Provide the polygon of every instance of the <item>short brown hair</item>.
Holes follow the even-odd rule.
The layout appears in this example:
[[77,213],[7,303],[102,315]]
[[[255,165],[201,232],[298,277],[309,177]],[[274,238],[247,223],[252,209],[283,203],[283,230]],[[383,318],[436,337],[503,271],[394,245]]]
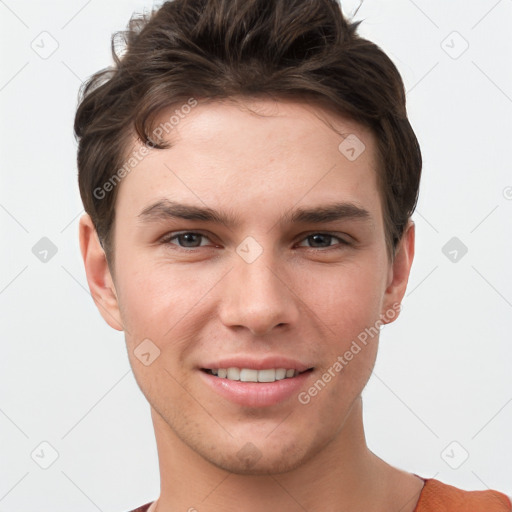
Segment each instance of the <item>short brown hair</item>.
[[[337,0],[170,0],[147,16],[133,16],[125,32],[119,32],[112,37],[112,54],[116,64],[93,75],[83,86],[74,124],[75,134],[78,140],[78,164],[80,193],[86,211],[91,217],[108,259],[113,263],[112,237],[118,186],[102,188],[122,168],[128,142],[134,134],[147,145],[157,148],[169,147],[151,136],[154,120],[163,109],[194,98],[210,100],[239,96],[312,99],[327,106],[331,110],[369,127],[376,138],[379,158],[378,183],[382,203],[387,251],[391,260],[417,202],[422,163],[420,147],[407,117],[405,89],[400,74],[390,58],[376,45],[355,33],[360,22],[347,21]],[[118,57],[115,47],[120,34],[126,46],[124,56]]]

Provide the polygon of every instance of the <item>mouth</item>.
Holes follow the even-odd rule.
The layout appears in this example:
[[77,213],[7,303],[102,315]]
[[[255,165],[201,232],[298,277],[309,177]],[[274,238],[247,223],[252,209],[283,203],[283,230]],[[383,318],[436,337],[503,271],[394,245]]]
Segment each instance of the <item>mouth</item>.
[[271,383],[282,380],[291,379],[300,375],[313,371],[314,368],[309,368],[303,371],[299,371],[296,369],[276,368],[258,369],[230,367],[228,368],[200,368],[203,372],[221,379],[225,379],[233,381],[256,383]]
[[291,406],[294,397],[313,379],[315,367],[294,358],[278,354],[256,356],[252,354],[237,354],[216,360],[204,361],[197,367],[201,380],[209,389],[222,398],[238,406],[253,408],[261,408],[275,406]]

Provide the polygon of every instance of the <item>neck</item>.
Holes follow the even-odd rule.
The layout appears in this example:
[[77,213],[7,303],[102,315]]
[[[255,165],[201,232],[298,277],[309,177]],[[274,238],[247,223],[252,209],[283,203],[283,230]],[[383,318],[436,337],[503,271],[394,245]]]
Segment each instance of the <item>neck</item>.
[[235,474],[222,469],[210,463],[181,441],[157,412],[152,408],[152,414],[158,451],[161,482],[161,494],[156,507],[156,512],[192,511],[213,512],[236,510],[255,512],[268,509],[289,512],[305,510],[309,512],[338,512],[341,504],[344,510],[364,510],[368,512],[378,512],[395,507],[403,512],[413,511],[423,484],[418,478],[391,467],[370,451],[366,445],[362,417],[362,402],[360,396],[355,402],[344,424],[336,437],[314,456],[294,469],[284,473],[260,475]]

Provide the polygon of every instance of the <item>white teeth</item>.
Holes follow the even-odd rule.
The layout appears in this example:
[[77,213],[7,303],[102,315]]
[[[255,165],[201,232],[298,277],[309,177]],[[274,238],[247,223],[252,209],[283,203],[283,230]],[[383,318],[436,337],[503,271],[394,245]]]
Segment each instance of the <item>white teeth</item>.
[[276,371],[275,376],[276,380],[281,380],[285,378],[286,376],[286,369],[282,368],[276,369]]
[[269,369],[259,370],[243,368],[242,369],[235,367],[231,367],[226,369],[218,368],[220,369],[210,369],[211,373],[221,378],[226,378],[230,380],[246,382],[262,382],[267,383],[288,378],[294,377],[300,373],[297,370],[280,368],[276,369]]
[[241,369],[234,367],[227,369],[227,378],[231,380],[240,380],[240,370]]
[[267,370],[262,370],[258,371],[258,382],[273,382],[276,380],[275,377],[275,369],[265,369]]
[[258,370],[248,369],[241,369],[240,372],[240,381],[247,382],[258,382]]

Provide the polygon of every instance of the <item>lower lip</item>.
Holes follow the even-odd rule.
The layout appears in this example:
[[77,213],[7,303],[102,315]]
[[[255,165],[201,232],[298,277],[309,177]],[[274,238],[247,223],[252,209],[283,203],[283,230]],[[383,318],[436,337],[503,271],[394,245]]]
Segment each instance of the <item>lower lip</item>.
[[260,383],[236,381],[218,377],[205,372],[206,371],[199,370],[206,383],[215,390],[219,394],[232,402],[242,406],[251,407],[265,407],[278,404],[294,396],[296,397],[313,371],[307,371],[302,373],[295,377],[283,379],[269,383]]

